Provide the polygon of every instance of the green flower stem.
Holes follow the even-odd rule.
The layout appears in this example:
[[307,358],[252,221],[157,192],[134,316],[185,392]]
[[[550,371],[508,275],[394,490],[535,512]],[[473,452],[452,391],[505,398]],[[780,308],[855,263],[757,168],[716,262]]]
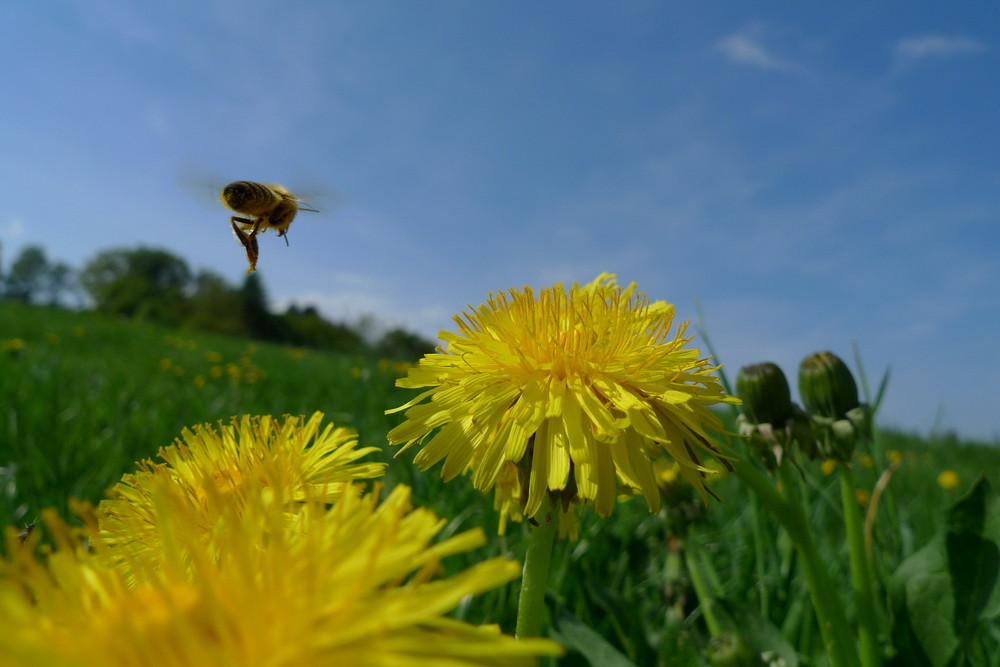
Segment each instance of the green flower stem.
[[769,592],[767,586],[766,562],[767,556],[766,544],[759,500],[755,499],[750,503],[750,513],[755,561],[760,610],[762,617],[769,618]]
[[854,667],[858,664],[854,638],[838,593],[813,538],[803,502],[799,493],[798,480],[794,478],[795,468],[786,458],[778,468],[779,479],[787,502],[788,513],[786,517],[778,516],[800,554],[803,569],[827,653],[833,667]]
[[780,494],[761,473],[749,462],[737,459],[731,461],[738,476],[758,497],[763,507],[772,513],[786,531],[799,554],[804,574],[827,654],[833,667],[856,667],[858,663],[851,631],[837,591],[811,534],[804,506],[800,499],[792,465],[787,459],[778,468],[779,477],[785,495]]
[[860,642],[862,667],[877,667],[882,664],[881,654],[878,641],[878,631],[870,569],[865,548],[861,514],[856,498],[856,488],[851,470],[846,463],[840,463],[839,472],[844,519],[849,546],[851,575],[858,623],[858,631]]
[[718,637],[724,631],[714,611],[715,598],[710,590],[701,567],[705,557],[696,542],[689,536],[685,541],[685,546],[687,570],[697,597],[699,601],[699,605],[711,637]]
[[556,511],[544,506],[536,516],[541,518],[539,524],[532,527],[524,562],[518,608],[516,631],[516,637],[523,638],[540,636],[545,609],[544,604],[545,593],[547,589],[552,551],[558,526],[558,518],[552,515]]

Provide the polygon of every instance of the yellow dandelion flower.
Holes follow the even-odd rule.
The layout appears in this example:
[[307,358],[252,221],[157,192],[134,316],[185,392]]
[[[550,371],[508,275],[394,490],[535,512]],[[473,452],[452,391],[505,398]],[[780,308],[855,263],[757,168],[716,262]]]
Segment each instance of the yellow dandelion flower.
[[168,358],[163,358],[159,360],[158,364],[159,370],[166,371],[171,369],[173,365],[173,361]]
[[[149,479],[145,488],[163,547],[145,558],[109,545],[92,533],[88,548],[70,539],[68,527],[47,515],[46,527],[58,534],[58,548],[43,561],[8,537],[8,559],[0,562],[0,654],[12,664],[63,665],[236,665],[294,664],[491,666],[533,664],[538,655],[559,656],[560,646],[544,639],[520,640],[502,634],[496,626],[475,626],[444,616],[468,596],[491,590],[518,577],[517,563],[501,558],[487,560],[443,579],[441,560],[480,547],[486,540],[480,529],[437,540],[447,522],[426,509],[412,508],[408,488],[400,485],[379,505],[376,494],[346,493],[332,506],[309,500],[293,515],[266,494],[254,495],[244,507],[222,506],[213,531],[207,536],[198,524],[202,518],[183,489],[164,476]],[[291,495],[277,481],[276,495]]]
[[828,476],[837,470],[838,463],[835,459],[825,459],[821,465],[821,470],[824,476]]
[[217,366],[213,366],[209,369],[209,373],[211,377],[216,379],[221,377],[224,373],[223,367],[215,365]]
[[486,304],[455,318],[460,333],[441,332],[448,349],[424,357],[397,385],[408,388],[431,387],[408,403],[389,412],[404,410],[407,420],[389,433],[390,444],[424,444],[414,461],[425,469],[443,460],[442,475],[447,481],[470,469],[474,486],[485,493],[495,487],[510,462],[525,471],[519,502],[528,518],[536,516],[547,492],[559,493],[562,507],[581,500],[606,517],[614,508],[619,483],[640,492],[653,512],[661,503],[652,462],[665,452],[679,463],[681,475],[706,497],[703,475],[708,471],[697,454],[720,455],[707,436],[708,430],[722,431],[721,421],[707,406],[718,403],[738,403],[738,399],[724,394],[709,359],[687,346],[686,324],[673,329],[674,306],[639,294],[635,284],[620,288],[611,274],[603,274],[587,285],[555,286],[537,294],[527,287],[490,296]]
[[21,351],[26,345],[25,340],[18,338],[0,340],[0,351],[16,353]]
[[870,492],[865,489],[856,489],[855,492],[856,501],[863,507],[867,507],[870,501]]
[[193,383],[197,388],[201,388],[205,386],[206,382],[204,376],[199,374],[193,378]]
[[662,487],[668,487],[676,483],[680,475],[680,466],[674,461],[664,458],[660,458],[654,462],[654,470],[658,484]]
[[222,354],[216,351],[206,351],[204,354],[204,358],[206,362],[213,364],[217,364],[221,362],[223,358]]
[[[195,525],[210,533],[218,518],[233,507],[242,511],[256,496],[267,496],[291,513],[307,498],[326,503],[335,502],[354,480],[378,477],[384,472],[385,464],[357,462],[360,458],[379,449],[375,447],[359,447],[354,430],[323,423],[323,414],[318,412],[309,418],[287,417],[282,423],[268,416],[234,418],[230,425],[203,425],[184,431],[176,443],[160,450],[159,456],[165,463],[141,462],[137,473],[125,475],[113,490],[114,496],[100,504],[102,537],[106,543],[118,546],[120,551],[154,552],[162,547],[158,537],[164,533],[153,520],[156,513],[148,488],[155,480],[164,479],[186,497],[198,519]],[[282,489],[288,495],[275,497],[276,489]]]
[[960,478],[957,472],[953,470],[943,470],[938,476],[937,481],[940,487],[946,490],[952,490],[958,487],[960,483]]
[[887,451],[886,456],[887,459],[890,464],[901,464],[904,458],[903,453],[898,450],[893,449]]

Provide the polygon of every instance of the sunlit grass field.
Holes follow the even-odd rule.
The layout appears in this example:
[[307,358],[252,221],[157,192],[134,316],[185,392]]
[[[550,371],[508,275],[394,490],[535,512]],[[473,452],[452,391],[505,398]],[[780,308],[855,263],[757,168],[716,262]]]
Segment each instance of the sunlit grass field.
[[[411,484],[416,503],[431,507],[448,522],[444,535],[480,526],[491,539],[483,551],[444,564],[455,571],[474,559],[503,554],[522,559],[525,525],[513,524],[503,538],[496,535],[497,516],[491,500],[474,491],[464,478],[444,485],[435,470],[422,474],[410,462],[410,452],[397,459],[385,444],[386,433],[403,418],[383,412],[412,399],[415,393],[393,386],[406,371],[405,362],[343,356],[108,319],[89,312],[78,313],[0,302],[0,525],[22,525],[34,522],[43,508],[54,507],[66,515],[69,497],[97,502],[139,459],[152,458],[187,427],[243,414],[308,415],[321,410],[329,421],[358,430],[361,444],[383,447],[379,459],[391,462],[385,485]],[[676,536],[683,535],[683,552],[704,554],[702,574],[714,593],[722,616],[737,626],[751,622],[751,608],[774,624],[774,646],[787,647],[786,665],[818,653],[818,640],[805,587],[797,573],[794,550],[774,523],[756,513],[750,494],[732,477],[722,477],[712,486],[722,500],[707,507],[684,487],[672,490],[673,507],[651,516],[640,498],[621,503],[609,521],[583,515],[579,542],[557,544],[552,581],[553,635],[612,666],[622,655],[635,664],[702,664],[708,634]],[[884,578],[940,529],[946,508],[983,473],[999,484],[1000,448],[880,431],[872,447],[858,449],[853,462],[860,489],[857,501],[868,511],[879,476],[895,465],[867,527],[877,547],[876,573]],[[816,461],[802,470],[810,518],[837,582],[847,582],[847,555],[836,476]],[[461,605],[456,615],[471,622],[499,622],[505,631],[513,632],[517,582]],[[579,653],[570,652],[563,664],[586,664]],[[745,451],[734,443],[732,453]]]

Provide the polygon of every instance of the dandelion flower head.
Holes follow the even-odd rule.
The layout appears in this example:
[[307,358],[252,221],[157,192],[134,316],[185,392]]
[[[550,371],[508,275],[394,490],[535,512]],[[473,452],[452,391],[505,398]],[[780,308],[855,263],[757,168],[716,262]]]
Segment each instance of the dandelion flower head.
[[[86,518],[86,543],[50,510],[42,514],[46,529],[57,545],[47,556],[37,557],[37,530],[22,545],[13,529],[7,532],[7,556],[0,559],[0,664],[145,666],[164,665],[207,666],[333,664],[414,667],[425,664],[460,666],[533,664],[538,655],[558,655],[561,647],[545,639],[517,640],[493,626],[475,626],[446,616],[466,597],[491,590],[518,577],[518,563],[495,557],[445,577],[443,561],[485,544],[481,529],[442,537],[447,522],[425,508],[413,508],[408,487],[399,485],[380,503],[381,488],[368,493],[346,481],[333,501],[321,486],[310,486],[281,471],[285,454],[266,458],[253,468],[243,468],[249,479],[267,480],[268,485],[243,484],[251,492],[222,494],[209,515],[183,479],[209,480],[221,460],[232,460],[239,439],[220,437],[217,456],[189,458],[185,475],[147,474],[136,476],[133,496],[117,498],[117,508],[134,501],[146,509],[149,525],[133,524],[154,548],[128,549],[118,515],[99,511]],[[268,429],[245,431],[236,426],[243,440],[269,433]],[[285,421],[290,436],[304,424]]]
[[686,324],[673,327],[674,306],[642,295],[633,284],[620,288],[612,274],[603,274],[590,283],[565,289],[561,283],[538,293],[527,287],[491,295],[485,304],[456,317],[458,333],[441,332],[446,348],[425,356],[397,386],[428,389],[395,411],[405,410],[406,421],[389,432],[389,444],[423,445],[414,461],[424,469],[443,461],[442,475],[446,480],[470,470],[474,487],[484,492],[496,488],[498,498],[516,520],[520,512],[534,518],[547,494],[558,494],[564,507],[577,502],[592,506],[602,517],[611,514],[621,485],[642,494],[653,512],[660,501],[653,461],[665,453],[678,463],[680,474],[706,498],[703,475],[709,472],[699,457],[719,455],[707,431],[722,431],[722,424],[708,406],[739,401],[723,392],[714,367],[697,349],[687,347]]
[[157,513],[149,489],[154,479],[162,479],[176,488],[198,518],[195,524],[210,533],[220,516],[230,511],[241,511],[259,495],[293,513],[306,497],[317,502],[334,503],[344,492],[358,492],[359,487],[350,482],[382,476],[385,464],[358,460],[379,448],[359,447],[355,430],[324,422],[324,415],[318,412],[307,418],[289,416],[280,421],[269,416],[242,416],[225,425],[200,425],[184,431],[176,443],[159,451],[163,463],[140,462],[138,471],[124,476],[114,488],[112,498],[101,503],[101,537],[105,543],[116,546],[118,550],[155,551],[161,548],[162,532],[155,519]]

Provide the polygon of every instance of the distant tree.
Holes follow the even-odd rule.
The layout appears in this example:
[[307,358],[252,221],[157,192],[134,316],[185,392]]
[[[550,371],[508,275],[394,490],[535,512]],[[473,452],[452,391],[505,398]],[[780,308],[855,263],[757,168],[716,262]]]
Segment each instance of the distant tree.
[[399,360],[416,361],[426,354],[434,352],[435,344],[416,334],[400,328],[394,328],[383,335],[375,344],[374,351],[378,357]]
[[351,354],[358,354],[368,352],[368,347],[360,333],[353,328],[346,325],[330,322],[321,317],[316,308],[310,305],[301,309],[295,306],[289,307],[281,318],[286,330],[285,341],[302,346]]
[[266,293],[262,282],[255,272],[247,275],[239,291],[239,298],[241,317],[245,331],[253,338],[275,341],[280,339],[280,332],[274,316],[269,312]]
[[5,280],[5,293],[7,297],[26,303],[31,303],[39,297],[45,286],[49,270],[49,264],[44,249],[40,246],[30,245],[25,247],[13,262],[10,271]]
[[246,335],[247,331],[243,320],[241,294],[216,273],[203,269],[193,280],[193,291],[190,297],[184,325],[189,328],[216,332],[233,335]]
[[184,260],[164,250],[140,247],[135,249],[120,249],[101,252],[84,267],[80,275],[80,283],[93,299],[98,310],[105,313],[140,319],[146,319],[177,326],[183,319],[187,292],[191,282],[191,274]]
[[75,273],[69,265],[63,262],[58,262],[49,265],[45,281],[45,291],[48,296],[48,306],[58,306],[63,304],[64,296],[70,296],[78,293],[75,278]]

